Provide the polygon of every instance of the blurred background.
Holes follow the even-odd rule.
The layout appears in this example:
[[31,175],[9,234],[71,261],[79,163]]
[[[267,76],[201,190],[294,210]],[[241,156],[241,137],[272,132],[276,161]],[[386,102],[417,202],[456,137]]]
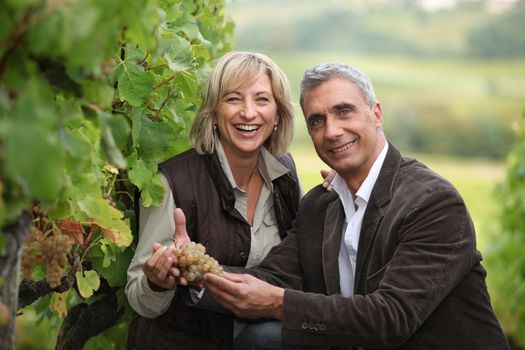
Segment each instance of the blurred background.
[[325,167],[316,155],[310,142],[298,103],[298,86],[304,70],[315,63],[337,61],[353,65],[367,73],[375,86],[377,99],[382,103],[386,136],[406,155],[416,157],[447,178],[456,186],[466,201],[476,226],[479,250],[484,254],[493,305],[507,332],[525,335],[524,320],[519,320],[507,310],[523,306],[509,304],[501,269],[508,270],[512,264],[511,257],[502,257],[502,230],[500,221],[502,205],[501,188],[506,176],[506,160],[510,150],[515,146],[517,132],[525,104],[525,1],[509,0],[321,0],[239,0],[227,2],[227,10],[235,24],[236,49],[259,51],[272,57],[288,76],[293,91],[297,114],[296,133],[292,150],[303,186],[307,190],[320,183],[319,169]]
[[[356,66],[370,76],[383,109],[385,135],[406,155],[415,157],[450,180],[464,197],[477,229],[478,248],[485,257],[484,265],[488,272],[487,279],[493,305],[514,349],[525,350],[525,256],[522,252],[525,240],[525,114],[525,0],[215,0],[209,0],[210,5],[226,2],[226,13],[235,23],[235,49],[262,52],[273,58],[289,77],[297,113],[296,133],[292,149],[304,190],[308,190],[322,181],[318,171],[326,167],[317,157],[309,139],[298,103],[298,86],[304,70],[315,63],[337,61]],[[58,328],[57,317],[41,318],[36,315],[47,312],[50,297],[43,297],[17,321],[17,349],[53,349]],[[109,342],[101,348],[114,349],[119,348]],[[180,0],[187,5],[192,0]]]

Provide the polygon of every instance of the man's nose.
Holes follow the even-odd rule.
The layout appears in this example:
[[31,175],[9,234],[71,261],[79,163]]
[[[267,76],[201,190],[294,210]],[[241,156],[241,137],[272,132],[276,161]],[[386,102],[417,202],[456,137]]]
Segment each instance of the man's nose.
[[336,139],[342,135],[343,134],[343,130],[339,122],[333,118],[327,118],[326,122],[325,137],[328,139]]

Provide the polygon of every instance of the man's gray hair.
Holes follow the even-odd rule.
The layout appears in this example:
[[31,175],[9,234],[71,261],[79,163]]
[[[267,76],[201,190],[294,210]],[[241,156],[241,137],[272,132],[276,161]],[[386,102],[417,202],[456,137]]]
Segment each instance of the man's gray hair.
[[363,97],[369,106],[372,108],[377,101],[374,91],[373,85],[368,76],[356,68],[345,64],[337,63],[321,63],[307,69],[304,74],[303,78],[300,85],[300,105],[304,112],[304,98],[305,94],[319,85],[333,78],[342,78],[348,80],[356,85],[360,91]]

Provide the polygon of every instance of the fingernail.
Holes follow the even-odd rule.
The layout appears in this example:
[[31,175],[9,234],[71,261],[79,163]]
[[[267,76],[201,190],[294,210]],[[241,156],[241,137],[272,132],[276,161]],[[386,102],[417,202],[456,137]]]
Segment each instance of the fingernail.
[[328,188],[329,184],[328,182],[323,182],[322,186],[325,188]]

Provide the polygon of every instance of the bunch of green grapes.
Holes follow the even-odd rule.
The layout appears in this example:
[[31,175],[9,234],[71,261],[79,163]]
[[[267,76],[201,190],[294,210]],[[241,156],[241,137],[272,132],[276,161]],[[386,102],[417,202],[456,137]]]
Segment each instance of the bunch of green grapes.
[[52,289],[59,286],[64,273],[63,267],[65,266],[68,261],[67,256],[71,249],[73,244],[73,242],[69,236],[61,234],[57,234],[47,238],[43,241],[41,247],[46,261],[48,265],[46,279]]
[[31,279],[32,274],[34,266],[42,261],[43,259],[41,251],[41,244],[45,238],[44,234],[39,228],[33,227],[29,236],[24,245],[21,257],[21,270],[22,278],[29,280]]
[[21,259],[21,272],[24,279],[30,280],[34,266],[40,263],[47,263],[47,270],[46,279],[51,288],[55,288],[59,286],[64,273],[64,267],[68,261],[67,256],[72,247],[73,243],[70,237],[62,234],[56,234],[46,237],[42,231],[34,227],[25,244]]
[[212,273],[221,276],[223,273],[223,269],[215,259],[207,254],[205,254],[205,248],[201,243],[190,242],[192,243],[179,247],[173,251],[174,256],[178,258],[178,264],[184,277],[190,282],[201,282],[205,273]]

